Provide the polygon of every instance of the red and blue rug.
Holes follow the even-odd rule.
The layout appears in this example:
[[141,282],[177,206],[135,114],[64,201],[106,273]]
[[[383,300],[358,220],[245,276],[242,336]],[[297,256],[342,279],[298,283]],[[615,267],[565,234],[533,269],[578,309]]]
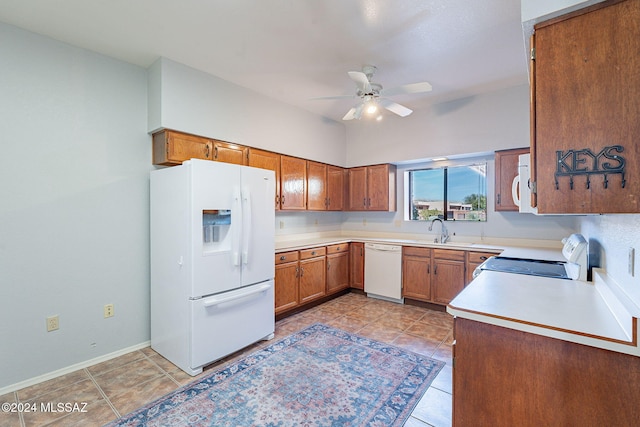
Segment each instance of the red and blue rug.
[[401,426],[445,363],[321,324],[315,324],[203,378],[179,389],[109,424],[108,427],[141,426],[339,426]]

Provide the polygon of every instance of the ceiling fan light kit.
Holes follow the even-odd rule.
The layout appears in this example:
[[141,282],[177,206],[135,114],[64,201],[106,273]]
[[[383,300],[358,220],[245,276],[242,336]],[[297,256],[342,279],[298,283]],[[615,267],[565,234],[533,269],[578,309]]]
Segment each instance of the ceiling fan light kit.
[[[414,111],[384,97],[402,94],[411,94],[428,92],[432,90],[432,86],[427,82],[413,83],[386,90],[384,90],[382,85],[371,81],[371,80],[377,69],[374,65],[365,65],[361,71],[349,71],[348,74],[352,81],[356,84],[357,88],[355,97],[360,98],[360,102],[346,113],[342,120],[359,120],[362,116],[363,110],[373,116],[381,107],[401,117],[405,117],[409,115]],[[345,96],[336,96],[332,97],[324,97],[315,99],[336,99],[345,98]],[[375,120],[380,121],[383,117],[379,113]]]

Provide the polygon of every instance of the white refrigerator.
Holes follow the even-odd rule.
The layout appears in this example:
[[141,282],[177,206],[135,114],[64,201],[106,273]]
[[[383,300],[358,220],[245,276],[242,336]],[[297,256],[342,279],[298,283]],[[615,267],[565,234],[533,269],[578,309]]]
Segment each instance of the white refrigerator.
[[273,171],[212,161],[192,159],[181,165],[152,171],[150,177],[151,347],[190,375],[198,375],[204,366],[262,339],[272,339],[274,331],[274,257],[275,214],[273,206],[275,175]]

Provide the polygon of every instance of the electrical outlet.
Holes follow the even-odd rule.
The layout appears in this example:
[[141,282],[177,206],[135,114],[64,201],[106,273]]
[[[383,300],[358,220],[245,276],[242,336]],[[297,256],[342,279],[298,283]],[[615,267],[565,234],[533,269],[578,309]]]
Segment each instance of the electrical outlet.
[[47,332],[49,332],[54,331],[59,329],[59,317],[60,316],[56,315],[55,316],[51,316],[46,318]]
[[284,221],[280,221],[279,223],[279,227],[280,229],[284,229],[285,225]]
[[106,304],[104,307],[104,318],[106,318],[114,316],[114,305],[112,304]]

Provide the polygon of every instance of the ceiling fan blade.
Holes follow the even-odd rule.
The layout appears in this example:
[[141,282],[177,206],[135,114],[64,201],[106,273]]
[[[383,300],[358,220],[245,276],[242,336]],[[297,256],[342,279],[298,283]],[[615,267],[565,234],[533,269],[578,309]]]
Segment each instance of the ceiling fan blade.
[[367,77],[363,72],[355,71],[348,72],[349,77],[353,80],[361,91],[365,93],[371,93],[371,86],[369,81]]
[[358,121],[361,117],[363,108],[363,104],[360,104],[355,107],[351,108],[343,118],[343,120],[349,120],[358,119]]
[[410,115],[413,111],[410,109],[394,102],[387,99],[380,99],[379,102],[381,106],[399,116],[404,117]]
[[389,96],[401,94],[407,94],[428,92],[432,90],[432,86],[427,82],[417,83],[409,84],[393,88],[388,89],[384,89],[380,91],[380,95]]

